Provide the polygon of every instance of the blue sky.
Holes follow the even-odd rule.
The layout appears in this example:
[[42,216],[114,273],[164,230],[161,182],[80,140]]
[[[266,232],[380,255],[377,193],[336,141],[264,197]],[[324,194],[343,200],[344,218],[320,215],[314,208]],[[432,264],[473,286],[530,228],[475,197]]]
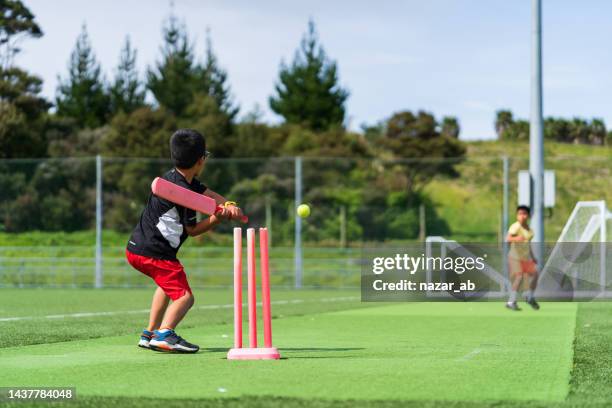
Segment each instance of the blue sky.
[[[349,127],[357,130],[362,123],[372,123],[390,116],[394,111],[426,109],[437,116],[454,115],[460,119],[463,139],[489,139],[494,137],[494,111],[508,107],[518,116],[527,117],[529,110],[531,0],[472,0],[286,1],[175,0],[175,12],[186,24],[196,44],[197,57],[202,58],[206,28],[211,29],[214,48],[222,65],[227,69],[232,89],[243,115],[259,104],[269,122],[280,121],[269,109],[267,102],[276,80],[281,59],[291,60],[310,17],[314,19],[327,54],[338,61],[341,83],[352,92],[348,102]],[[162,22],[171,9],[167,0],[80,1],[74,0],[24,0],[36,16],[45,33],[43,39],[26,41],[16,62],[44,78],[44,95],[54,97],[58,75],[66,76],[68,59],[82,24],[86,22],[94,49],[108,79],[112,76],[125,35],[129,35],[138,51],[138,62],[141,73],[159,57]],[[543,0],[544,48],[544,115],[600,117],[612,128],[612,55],[609,51],[609,40],[612,36],[612,1]]]

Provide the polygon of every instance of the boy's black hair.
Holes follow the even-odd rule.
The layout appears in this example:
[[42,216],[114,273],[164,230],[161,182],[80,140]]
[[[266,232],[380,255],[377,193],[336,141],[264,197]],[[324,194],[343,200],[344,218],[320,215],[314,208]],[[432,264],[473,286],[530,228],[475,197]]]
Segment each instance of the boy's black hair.
[[197,131],[192,129],[179,129],[170,137],[170,144],[171,158],[173,159],[175,167],[182,169],[188,169],[194,166],[198,160],[204,156],[206,151],[206,142],[204,136]]
[[516,212],[518,212],[522,210],[527,212],[530,216],[530,207],[525,205],[519,205],[516,210]]

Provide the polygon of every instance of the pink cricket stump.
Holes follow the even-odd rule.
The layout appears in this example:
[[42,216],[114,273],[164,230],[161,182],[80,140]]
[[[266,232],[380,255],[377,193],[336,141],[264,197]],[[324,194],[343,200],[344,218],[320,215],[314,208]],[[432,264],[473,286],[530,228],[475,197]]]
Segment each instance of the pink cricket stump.
[[254,228],[247,228],[247,255],[248,301],[249,329],[249,347],[253,348],[257,348],[257,313],[256,290],[256,275],[255,240],[255,232]]
[[259,240],[260,248],[261,280],[262,294],[262,309],[264,329],[264,346],[268,348],[272,347],[271,316],[269,269],[268,244],[268,233],[267,228],[260,228],[260,242]]
[[242,348],[242,271],[242,228],[234,228],[234,348]]
[[[235,328],[235,336],[234,347],[227,354],[227,359],[234,360],[279,359],[280,355],[277,349],[272,346],[271,321],[270,292],[268,245],[268,238],[267,229],[260,227],[260,257],[262,276],[262,304],[264,324],[264,347],[257,347],[256,305],[255,231],[252,227],[247,230],[247,262],[248,284],[249,329],[249,348],[242,348],[242,320],[241,287],[241,262],[236,261],[241,258],[241,228],[235,228],[234,233],[234,284],[240,283],[239,290],[235,288],[234,292]],[[240,247],[238,252],[237,247]]]

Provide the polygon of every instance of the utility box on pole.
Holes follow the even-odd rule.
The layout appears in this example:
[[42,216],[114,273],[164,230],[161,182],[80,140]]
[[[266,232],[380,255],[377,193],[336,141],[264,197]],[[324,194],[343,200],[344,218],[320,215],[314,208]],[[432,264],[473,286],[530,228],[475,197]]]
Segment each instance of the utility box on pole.
[[[520,170],[518,173],[518,197],[517,204],[532,207],[533,205],[533,184],[531,181],[530,171],[526,170]],[[545,208],[554,208],[556,201],[556,181],[555,172],[551,170],[544,170],[544,199],[543,203]]]

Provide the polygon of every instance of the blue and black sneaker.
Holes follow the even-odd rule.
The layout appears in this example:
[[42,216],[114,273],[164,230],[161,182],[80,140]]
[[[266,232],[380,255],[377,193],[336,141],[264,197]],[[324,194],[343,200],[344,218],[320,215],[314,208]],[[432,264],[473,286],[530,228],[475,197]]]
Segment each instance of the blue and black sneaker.
[[140,339],[138,345],[139,347],[148,349],[150,348],[149,344],[151,339],[154,334],[154,332],[146,330],[143,330],[142,335],[141,333]]
[[189,343],[175,333],[174,330],[169,330],[157,331],[157,329],[154,333],[152,338],[149,343],[149,348],[156,351],[165,352],[188,353],[195,353],[199,351],[199,346]]
[[526,297],[526,302],[535,310],[539,310],[540,308],[539,304],[538,303],[535,299],[534,297]]

